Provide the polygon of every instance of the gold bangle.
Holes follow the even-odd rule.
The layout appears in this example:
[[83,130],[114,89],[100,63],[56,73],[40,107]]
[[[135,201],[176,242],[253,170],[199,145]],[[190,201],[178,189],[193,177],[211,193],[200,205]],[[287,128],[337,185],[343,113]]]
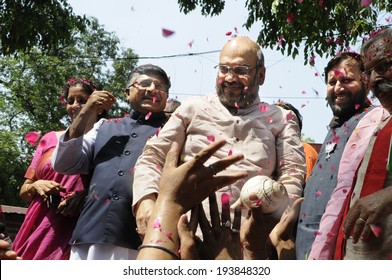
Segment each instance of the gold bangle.
[[32,184],[27,184],[26,187],[26,192],[29,197],[30,197],[34,196],[31,194],[31,190]]
[[138,251],[139,251],[144,248],[154,248],[162,250],[170,254],[176,258],[176,259],[180,259],[179,254],[174,251],[171,249],[159,244],[153,243],[149,244],[142,244],[142,245],[138,247]]

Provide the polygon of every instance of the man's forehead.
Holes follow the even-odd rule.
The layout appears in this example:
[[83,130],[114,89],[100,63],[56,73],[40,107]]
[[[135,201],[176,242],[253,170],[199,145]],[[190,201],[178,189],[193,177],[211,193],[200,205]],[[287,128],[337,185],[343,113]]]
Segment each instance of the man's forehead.
[[149,80],[158,81],[162,83],[165,83],[164,79],[158,75],[150,74],[143,74],[141,75],[140,75],[136,77],[136,81]]
[[349,58],[342,61],[337,65],[332,68],[331,69],[328,73],[328,79],[332,78],[333,77],[337,78],[339,76],[344,76],[361,72],[358,64],[354,59]]

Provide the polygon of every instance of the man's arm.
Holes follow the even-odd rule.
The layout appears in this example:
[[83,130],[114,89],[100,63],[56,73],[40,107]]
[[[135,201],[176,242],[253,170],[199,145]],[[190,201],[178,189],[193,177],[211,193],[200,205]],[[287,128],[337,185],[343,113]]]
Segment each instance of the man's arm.
[[301,136],[296,116],[289,117],[286,115],[291,112],[287,110],[283,117],[285,124],[283,129],[276,139],[277,161],[277,181],[281,182],[286,188],[290,197],[294,198],[302,196],[303,186],[305,182],[306,168],[306,164],[303,146],[301,142]]
[[52,164],[55,171],[65,174],[87,174],[90,170],[90,162],[93,156],[95,141],[97,133],[100,127],[105,120],[102,119],[94,125],[93,129],[92,129],[86,134],[74,139],[65,142],[64,139],[66,133],[59,137],[59,141],[52,156]]

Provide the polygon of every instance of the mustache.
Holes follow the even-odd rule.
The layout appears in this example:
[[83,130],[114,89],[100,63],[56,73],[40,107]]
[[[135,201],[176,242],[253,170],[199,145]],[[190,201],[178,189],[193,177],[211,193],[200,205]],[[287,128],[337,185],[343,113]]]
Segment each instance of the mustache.
[[392,80],[382,80],[380,81],[376,82],[372,90],[375,92],[392,92]]
[[243,84],[238,82],[228,82],[226,81],[221,84],[224,86],[230,86],[243,87]]

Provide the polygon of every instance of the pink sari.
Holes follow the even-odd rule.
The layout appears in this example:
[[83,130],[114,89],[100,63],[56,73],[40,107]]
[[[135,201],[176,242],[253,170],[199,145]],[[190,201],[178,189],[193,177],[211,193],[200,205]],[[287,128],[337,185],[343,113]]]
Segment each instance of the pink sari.
[[[55,208],[48,208],[46,203],[37,195],[29,206],[23,223],[13,243],[13,250],[17,252],[23,259],[31,260],[35,259],[39,260],[64,259],[69,259],[70,249],[69,242],[78,217],[67,217],[57,213]],[[82,178],[78,175],[64,175],[54,171],[51,162],[51,155],[58,141],[56,132],[50,132],[42,137],[31,164],[26,172],[25,177],[34,181],[41,180],[47,180],[56,181],[66,188],[66,193],[60,193],[63,197],[68,193],[83,190]]]

